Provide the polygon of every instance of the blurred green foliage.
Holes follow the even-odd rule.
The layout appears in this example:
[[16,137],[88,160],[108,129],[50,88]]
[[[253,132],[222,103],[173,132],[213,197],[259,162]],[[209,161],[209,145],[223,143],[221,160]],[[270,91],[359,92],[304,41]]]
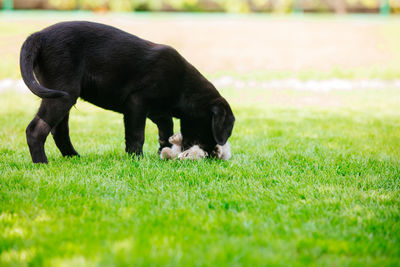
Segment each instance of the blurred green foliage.
[[[400,12],[400,0],[148,0],[150,1],[142,0],[14,0],[14,8],[19,9],[47,9],[70,10],[78,9],[100,11],[187,11],[198,12],[207,11],[239,13],[258,12],[273,12],[284,13],[296,11],[303,12],[335,12],[339,13],[354,12],[378,12],[381,8],[386,6],[388,11],[396,12]],[[0,0],[0,4],[5,2],[5,0]]]

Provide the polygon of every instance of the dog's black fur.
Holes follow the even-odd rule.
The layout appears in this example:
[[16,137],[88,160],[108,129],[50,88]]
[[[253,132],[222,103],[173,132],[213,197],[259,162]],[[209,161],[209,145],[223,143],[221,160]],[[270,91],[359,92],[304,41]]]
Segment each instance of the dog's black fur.
[[216,144],[224,145],[231,134],[235,119],[230,106],[209,81],[205,78],[173,48],[141,39],[135,36],[110,26],[91,22],[77,21],[58,23],[28,37],[21,48],[20,65],[23,80],[32,92],[43,99],[37,114],[26,129],[26,136],[33,162],[38,163],[47,163],[44,146],[47,135],[51,132],[57,145],[63,156],[78,155],[70,142],[68,125],[69,111],[79,97],[100,107],[124,114],[126,152],[138,155],[142,154],[146,116],[158,126],[160,149],[171,145],[167,139],[174,134],[172,116],[180,119],[183,138],[183,148],[186,149],[195,144],[199,144],[210,155]]

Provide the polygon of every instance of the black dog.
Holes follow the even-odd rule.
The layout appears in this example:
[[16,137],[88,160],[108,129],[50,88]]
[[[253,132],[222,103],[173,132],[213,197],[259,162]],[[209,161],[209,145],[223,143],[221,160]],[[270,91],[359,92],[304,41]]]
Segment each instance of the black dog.
[[78,155],[70,141],[68,123],[69,111],[79,97],[100,107],[124,114],[126,152],[138,155],[142,154],[146,116],[158,126],[160,149],[171,145],[167,140],[173,133],[173,125],[172,116],[180,119],[183,138],[183,148],[186,149],[195,144],[199,144],[210,155],[216,144],[224,145],[231,134],[235,119],[229,104],[218,92],[215,87],[175,50],[168,46],[150,42],[110,26],[96,23],[79,21],[59,23],[44,29],[29,36],[21,48],[20,61],[21,74],[25,83],[32,92],[43,99],[37,114],[26,129],[26,135],[33,163],[47,163],[44,147],[45,139],[51,131],[56,144],[63,156]]

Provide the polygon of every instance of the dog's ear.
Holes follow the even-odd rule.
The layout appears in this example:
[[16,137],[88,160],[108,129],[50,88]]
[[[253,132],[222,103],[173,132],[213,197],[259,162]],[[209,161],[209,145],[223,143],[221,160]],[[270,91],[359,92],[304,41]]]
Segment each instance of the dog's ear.
[[232,132],[233,127],[235,120],[234,116],[233,115],[228,105],[229,110],[223,105],[215,105],[211,107],[212,117],[212,132],[214,139],[218,145],[223,145],[226,143]]

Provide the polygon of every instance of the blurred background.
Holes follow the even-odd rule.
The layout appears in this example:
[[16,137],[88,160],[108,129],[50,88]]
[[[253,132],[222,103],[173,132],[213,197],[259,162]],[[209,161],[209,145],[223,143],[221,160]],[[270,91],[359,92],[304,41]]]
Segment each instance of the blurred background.
[[351,89],[400,87],[400,15],[400,0],[199,0],[30,0],[0,0],[0,90],[13,89],[26,90],[20,79],[18,60],[20,47],[27,36],[32,33],[57,22],[68,20],[88,20],[109,24],[154,42],[169,44],[175,48],[204,74],[214,82],[217,88],[227,91],[228,98],[240,104],[252,94],[249,103],[265,100],[266,89],[287,89],[315,91],[325,91],[333,89],[346,90]]
[[238,12],[242,13],[257,12],[332,12],[338,13],[355,12],[381,13],[400,12],[400,0],[152,0],[148,1],[142,0],[1,0],[4,9],[45,9],[68,10],[121,11],[179,11],[202,12]]

